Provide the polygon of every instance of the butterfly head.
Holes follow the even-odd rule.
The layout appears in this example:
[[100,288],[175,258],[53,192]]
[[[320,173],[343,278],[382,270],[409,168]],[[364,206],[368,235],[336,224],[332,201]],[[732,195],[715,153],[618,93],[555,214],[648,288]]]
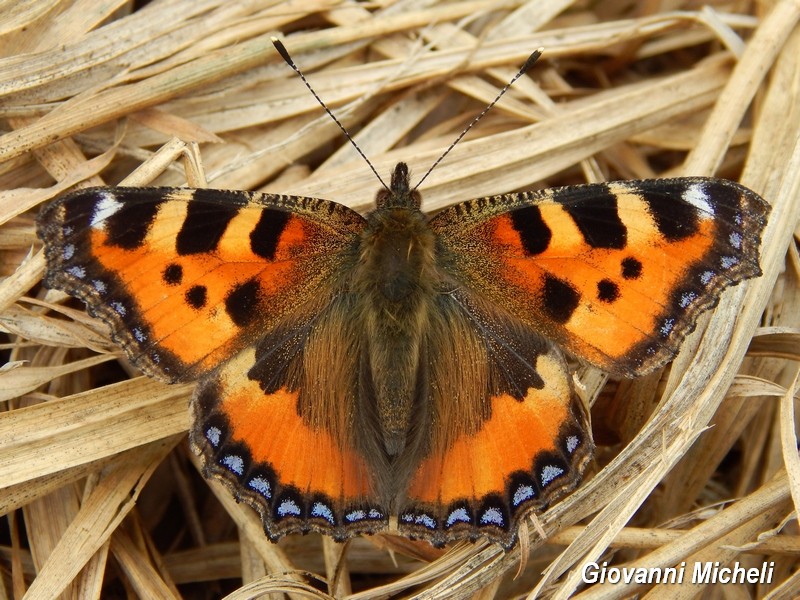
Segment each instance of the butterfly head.
[[410,208],[419,209],[421,205],[421,198],[415,187],[410,189],[409,180],[410,175],[408,167],[405,163],[401,162],[395,166],[391,179],[391,184],[389,188],[380,190],[377,195],[376,204],[378,209],[399,208]]

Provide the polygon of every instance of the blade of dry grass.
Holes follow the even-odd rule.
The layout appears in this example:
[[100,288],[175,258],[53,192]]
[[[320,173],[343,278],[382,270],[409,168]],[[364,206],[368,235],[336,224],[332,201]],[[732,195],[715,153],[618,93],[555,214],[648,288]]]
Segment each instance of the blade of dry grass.
[[749,356],[767,356],[784,358],[800,363],[800,331],[790,327],[783,328],[771,327],[769,328],[763,328],[755,335],[748,351]]
[[798,455],[798,437],[795,425],[795,418],[794,403],[800,394],[800,389],[797,382],[800,378],[800,371],[797,371],[791,384],[787,389],[781,400],[780,409],[781,435],[781,444],[789,482],[789,486],[796,514],[800,515],[800,455]]
[[111,549],[117,562],[124,573],[133,590],[137,593],[139,598],[158,599],[173,599],[181,597],[179,592],[172,582],[164,580],[154,567],[146,549],[135,543],[133,539],[121,528],[115,530],[111,538]]
[[29,24],[38,20],[58,4],[57,0],[52,0],[45,2],[34,0],[24,0],[17,2],[12,2],[4,3],[2,14],[2,18],[0,18],[0,36],[24,28]]
[[64,192],[84,180],[98,173],[110,163],[114,155],[115,148],[112,149],[86,162],[72,170],[69,177],[49,188],[43,189],[33,189],[27,188],[4,191],[0,192],[0,225],[38,205],[45,200],[50,199]]
[[[0,496],[4,488],[109,456],[184,432],[188,429],[187,403],[189,386],[167,386],[143,377],[75,395],[58,400],[0,414]],[[150,423],[159,423],[157,428],[150,427]]]
[[764,600],[792,600],[798,597],[800,593],[800,571],[797,571],[792,574],[778,586],[776,587],[769,593],[764,596]]
[[0,311],[9,308],[21,295],[26,293],[42,278],[45,268],[44,252],[39,252],[23,262],[15,272],[11,274],[0,282]]
[[24,481],[18,484],[11,485],[0,488],[0,514],[6,514],[13,510],[21,508],[34,500],[66,486],[95,472],[107,464],[111,457],[97,461],[83,464],[76,467],[62,469],[52,474]]
[[[619,533],[610,544],[609,548],[621,548],[654,549],[675,541],[684,535],[684,531],[675,529],[653,528],[641,528],[628,526]],[[740,546],[740,550],[746,553],[800,556],[800,536],[784,535],[780,537],[773,537],[761,540],[757,543]],[[550,543],[568,546],[583,530],[583,526],[571,526],[560,532],[549,539]]]
[[242,587],[232,593],[227,595],[224,600],[249,600],[253,598],[268,597],[274,594],[278,598],[281,594],[285,594],[292,598],[302,599],[309,598],[316,600],[334,600],[334,597],[319,591],[311,585],[300,582],[288,582],[280,576],[275,576],[269,575],[257,581]]
[[738,63],[716,103],[716,109],[709,118],[696,145],[690,153],[685,162],[687,172],[699,174],[714,174],[721,163],[724,151],[729,145],[744,113],[755,95],[763,78],[774,63],[778,54],[783,50],[788,37],[795,30],[800,17],[800,4],[794,0],[784,0],[776,3],[756,30],[752,38],[748,43],[749,50]]
[[[45,346],[52,346],[58,348],[88,348],[98,352],[109,353],[108,328],[87,316],[85,312],[59,307],[58,311],[73,320],[68,321],[50,317],[43,317],[41,312],[22,308],[19,304],[5,311],[0,320],[3,332],[16,335]],[[38,306],[46,303],[30,300],[31,304]]]
[[32,391],[58,377],[79,371],[116,358],[112,355],[107,356],[97,356],[56,367],[31,367],[25,366],[21,363],[7,363],[0,371],[0,401],[7,401]]
[[106,470],[94,490],[84,503],[33,582],[25,596],[32,598],[52,598],[61,592],[77,575],[83,566],[113,533],[127,513],[132,509],[144,483],[169,450],[179,441],[180,437],[172,437],[147,445],[142,446],[119,457],[111,468]]

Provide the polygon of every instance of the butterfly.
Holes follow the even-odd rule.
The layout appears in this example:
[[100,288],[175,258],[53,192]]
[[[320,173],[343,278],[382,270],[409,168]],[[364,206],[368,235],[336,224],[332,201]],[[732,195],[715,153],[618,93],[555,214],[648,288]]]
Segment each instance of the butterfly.
[[398,163],[387,188],[378,191],[375,210],[364,216],[338,203],[316,198],[210,189],[100,187],[73,192],[44,207],[36,222],[48,263],[45,284],[83,300],[91,314],[110,324],[114,339],[143,373],[168,382],[198,381],[191,400],[191,446],[202,456],[207,476],[223,482],[237,498],[256,509],[271,540],[295,532],[317,531],[339,540],[388,529],[438,545],[482,536],[511,548],[522,519],[560,499],[577,486],[593,452],[588,413],[575,391],[565,352],[620,377],[637,377],[665,365],[675,354],[701,313],[715,306],[723,289],[759,274],[759,244],[769,207],[757,194],[731,181],[693,177],[592,184],[493,196],[460,202],[430,217],[421,211],[420,193],[410,186],[408,166]]

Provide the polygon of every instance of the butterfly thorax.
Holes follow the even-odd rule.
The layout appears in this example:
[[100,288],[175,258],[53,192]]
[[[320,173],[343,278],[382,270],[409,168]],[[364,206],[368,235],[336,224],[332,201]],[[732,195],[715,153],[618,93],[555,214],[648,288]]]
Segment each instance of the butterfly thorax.
[[402,163],[395,168],[391,189],[379,192],[376,210],[367,216],[367,226],[359,239],[359,266],[354,270],[352,284],[357,293],[363,331],[363,346],[361,383],[364,401],[373,404],[371,411],[378,423],[381,439],[378,444],[388,456],[393,457],[411,451],[415,443],[408,434],[419,414],[420,399],[425,395],[425,376],[424,337],[437,294],[436,237],[427,224],[427,218],[419,209],[419,195],[408,188],[408,168]]

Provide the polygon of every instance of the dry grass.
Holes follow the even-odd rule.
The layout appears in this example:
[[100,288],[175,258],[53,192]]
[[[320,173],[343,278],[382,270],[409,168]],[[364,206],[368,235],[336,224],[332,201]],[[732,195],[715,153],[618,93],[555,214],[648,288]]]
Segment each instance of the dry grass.
[[[701,11],[694,2],[376,2],[371,4],[310,0],[287,2],[158,1],[130,14],[126,3],[61,2],[11,3],[0,14],[0,225],[0,340],[9,364],[0,373],[0,524],[0,599],[27,597],[217,597],[246,584],[231,596],[345,597],[504,598],[521,596],[615,598],[629,595],[788,598],[800,596],[800,537],[792,513],[800,502],[800,475],[794,413],[800,345],[800,262],[796,248],[800,207],[800,7],[798,1],[714,2]],[[353,132],[382,175],[400,158],[421,175],[535,47],[545,46],[544,58],[462,142],[424,184],[425,208],[434,210],[458,199],[585,180],[714,173],[741,181],[764,196],[775,208],[763,239],[762,279],[729,290],[668,371],[631,382],[610,382],[586,367],[577,372],[593,407],[598,450],[594,475],[570,497],[541,516],[526,538],[530,553],[519,572],[520,554],[480,543],[459,545],[442,554],[427,545],[379,535],[341,546],[312,535],[268,543],[253,513],[201,478],[186,448],[188,387],[169,387],[131,373],[103,326],[86,316],[81,306],[39,286],[45,263],[32,224],[37,205],[78,184],[205,185],[315,195],[366,209],[379,185],[268,41],[278,31],[319,92]],[[757,565],[774,560],[773,584],[732,587],[581,585],[580,569],[588,560],[654,568],[704,560]]]

